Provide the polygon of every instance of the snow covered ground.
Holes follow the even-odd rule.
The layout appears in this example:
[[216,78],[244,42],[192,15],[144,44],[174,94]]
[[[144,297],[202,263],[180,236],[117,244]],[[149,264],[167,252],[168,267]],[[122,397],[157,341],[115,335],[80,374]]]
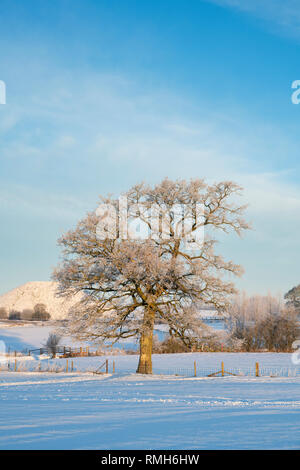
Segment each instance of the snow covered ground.
[[[140,376],[133,373],[137,364],[138,356],[116,356],[109,358],[111,371],[112,358],[116,364],[116,374],[93,375],[87,372],[63,373],[58,374],[33,372],[26,373],[0,372],[0,449],[249,449],[295,449],[300,447],[300,377],[226,377],[214,378],[186,376],[171,376],[163,375],[168,368],[174,370],[180,367],[191,371],[194,359],[199,367],[217,368],[222,360],[230,367],[251,368],[257,359],[265,366],[291,367],[290,354],[241,354],[203,353],[196,354],[153,355],[155,376]],[[75,366],[82,370],[94,370],[105,358],[74,358]],[[67,360],[60,359],[60,364],[64,366]],[[42,365],[46,366],[46,359]]]
[[[255,375],[255,363],[259,363],[260,374],[266,376],[281,376],[300,377],[300,365],[294,365],[292,362],[292,355],[288,353],[196,353],[174,354],[153,354],[153,371],[155,374],[176,375],[190,377],[194,375],[194,364],[196,361],[197,376],[206,376],[210,374],[221,370],[221,362],[224,362],[225,370],[232,373],[249,376]],[[49,356],[29,356],[17,357],[17,367],[21,370],[34,371],[40,368],[45,371],[54,367],[62,369],[73,366],[74,371],[79,372],[95,371],[104,363],[106,359],[109,361],[109,371],[112,371],[114,360],[115,364],[115,369],[117,373],[128,374],[135,372],[138,362],[138,355],[117,355],[114,350],[114,355],[107,354],[102,356],[84,357],[77,357],[69,359],[50,359]],[[2,356],[0,355],[0,362],[4,369],[9,362],[13,370],[15,358]]]
[[300,447],[300,415],[299,378],[238,378],[234,377],[214,378],[185,378],[161,376],[148,377],[131,374],[123,374],[96,376],[85,374],[0,373],[0,449],[295,449]]
[[[138,355],[121,355],[75,358],[68,361],[68,372],[52,373],[45,370],[54,369],[66,370],[67,359],[52,359],[37,356],[17,358],[17,367],[20,372],[0,371],[0,449],[293,449],[300,448],[300,365],[293,365],[290,354],[276,353],[191,353],[183,354],[153,355],[153,376],[141,376],[134,373],[137,367]],[[40,347],[53,327],[28,326],[12,327],[1,325],[0,338],[10,350]],[[205,376],[221,369],[222,360],[225,365],[225,370],[244,375],[210,378]],[[96,375],[92,374],[108,358],[110,374]],[[15,368],[14,359],[2,356],[1,367],[5,368],[9,359],[11,370]],[[253,377],[257,361],[260,365],[261,377]],[[196,360],[197,377],[194,377],[194,364]],[[116,373],[111,375],[114,360]],[[69,372],[73,364],[74,372]]]
[[[4,322],[0,322],[0,341],[4,343],[6,351],[13,351],[15,350],[20,351],[43,347],[50,333],[56,332],[59,325],[54,322],[46,322],[42,325],[36,325],[29,322],[23,325],[10,324],[8,321]],[[77,347],[83,346],[84,347],[90,345],[89,343],[80,342],[76,341],[70,337],[64,336],[61,340],[61,344],[66,346]],[[137,345],[136,341],[132,339],[123,340],[121,344],[117,343],[116,347],[127,350],[130,349],[137,350]],[[164,337],[163,333],[159,331],[157,333],[160,340]]]

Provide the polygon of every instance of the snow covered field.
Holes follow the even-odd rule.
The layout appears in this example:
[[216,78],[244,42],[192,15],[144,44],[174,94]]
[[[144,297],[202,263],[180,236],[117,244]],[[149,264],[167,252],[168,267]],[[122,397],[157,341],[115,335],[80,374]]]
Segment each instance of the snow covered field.
[[[0,324],[0,340],[4,343],[6,351],[8,350],[12,351],[16,350],[19,351],[43,347],[50,333],[56,332],[58,324],[54,322],[46,322],[42,325],[33,325],[31,321],[21,326],[2,321]],[[84,347],[89,345],[89,343],[79,342],[67,336],[61,338],[61,344],[66,346],[77,347],[83,346]],[[122,344],[117,344],[116,347],[123,349],[130,349],[137,350],[137,344],[135,340],[129,339],[122,341]],[[161,332],[157,332],[160,340],[163,336]]]
[[[75,358],[68,361],[69,372],[53,373],[43,371],[53,368],[66,369],[66,359],[53,360],[38,356],[17,358],[17,367],[21,372],[0,371],[0,449],[293,449],[300,448],[300,366],[293,365],[290,354],[276,353],[192,353],[184,354],[153,355],[154,377],[135,375],[138,359],[137,355],[121,355]],[[10,350],[40,347],[51,330],[51,326],[28,326],[12,327],[2,325],[0,338]],[[205,376],[220,369],[223,360],[227,371],[241,372],[245,376],[209,378]],[[110,373],[115,360],[115,374],[94,375],[90,372],[95,370],[108,359]],[[260,370],[264,377],[253,377],[256,362],[260,363]],[[197,378],[193,377],[195,360],[197,367]],[[14,357],[9,359],[12,371],[14,368]],[[7,357],[3,356],[1,364],[6,367]],[[72,361],[75,372],[70,372]],[[284,377],[266,377],[277,374]]]
[[[28,349],[40,348],[44,345],[50,333],[56,331],[58,324],[54,322],[46,322],[43,324],[32,324],[32,322],[28,322],[24,324],[17,325],[8,321],[0,321],[0,341],[3,341],[7,350],[15,351],[14,350],[20,351]],[[136,340],[131,338],[118,342],[115,346],[116,348],[124,350],[138,350],[138,345]],[[70,337],[66,336],[61,339],[61,345],[76,347],[85,346],[90,344],[76,341]],[[165,325],[157,325],[154,332],[160,342],[166,337],[168,329]],[[209,322],[209,326],[215,329],[222,329],[224,326],[222,322]]]
[[[191,366],[195,358],[198,366],[218,366],[221,360],[232,367],[253,365],[259,356],[260,364],[287,367],[290,363],[290,354],[201,354],[154,355],[154,369],[157,375],[151,377],[134,375],[134,371],[137,364],[137,356],[113,356],[116,363],[116,375],[93,375],[87,372],[75,373],[28,373],[0,372],[0,449],[246,449],[295,449],[300,447],[300,377],[279,378],[229,377],[212,378],[198,377],[186,377],[159,375],[168,367]],[[75,358],[76,366],[82,369],[97,368],[103,357],[91,358]]]
[[192,379],[161,376],[148,377],[131,375],[113,376],[34,374],[3,373],[1,377],[0,390],[0,449],[181,449],[295,449],[300,447],[300,402],[299,393],[300,379],[242,378],[204,378]]

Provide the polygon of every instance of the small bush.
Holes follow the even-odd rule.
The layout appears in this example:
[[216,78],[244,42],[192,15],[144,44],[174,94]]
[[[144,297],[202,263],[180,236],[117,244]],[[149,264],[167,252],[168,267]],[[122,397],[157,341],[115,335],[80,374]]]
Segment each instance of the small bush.
[[169,336],[164,340],[161,342],[158,341],[157,336],[154,337],[153,346],[153,353],[161,354],[174,353],[179,353],[190,352],[191,348],[187,346],[179,339]]
[[59,342],[60,344],[61,339],[62,338],[54,333],[50,333],[46,342],[44,345],[48,350],[54,359],[55,358],[57,353]]

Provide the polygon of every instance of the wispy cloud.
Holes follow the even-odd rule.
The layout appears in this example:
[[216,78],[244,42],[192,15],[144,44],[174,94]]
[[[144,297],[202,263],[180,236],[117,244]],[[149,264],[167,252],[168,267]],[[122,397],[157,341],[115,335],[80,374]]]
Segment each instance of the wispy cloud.
[[[89,180],[99,193],[124,189],[133,182],[140,179],[155,181],[166,175],[174,178],[196,176],[217,180],[228,178],[240,181],[254,193],[254,187],[269,195],[274,191],[284,200],[292,193],[299,197],[298,193],[286,183],[293,169],[286,168],[284,173],[275,165],[276,156],[291,149],[289,140],[278,128],[260,121],[250,123],[242,109],[229,109],[226,115],[217,113],[203,102],[193,106],[187,101],[179,100],[166,90],[160,93],[145,91],[135,83],[123,77],[104,74],[91,74],[81,77],[80,88],[77,81],[65,76],[61,70],[59,85],[50,81],[35,82],[26,97],[26,103],[21,101],[11,105],[6,117],[10,124],[2,128],[1,163],[7,171],[3,183],[25,187],[24,174],[29,186],[41,192],[51,193],[51,171],[56,192],[67,197],[75,191],[77,198],[86,197],[89,189],[86,185]],[[255,199],[255,211],[261,212],[267,203],[269,196]],[[98,189],[97,176],[105,175],[101,182]],[[83,181],[82,185],[76,188],[77,181]],[[275,191],[281,184],[284,190]],[[267,158],[272,153],[272,163]],[[120,184],[121,177],[124,184]]]
[[[62,221],[68,221],[72,223],[84,215],[87,211],[91,209],[88,202],[76,197],[77,195],[69,196],[61,192],[57,193],[53,193],[25,185],[13,184],[8,185],[2,184],[0,190],[0,212],[2,219],[6,217],[6,215],[13,216],[17,219],[19,216],[23,220],[35,218],[40,220],[42,225],[46,219],[53,222]],[[95,201],[88,201],[92,203],[95,205]]]
[[229,7],[237,9],[253,15],[268,22],[270,27],[278,32],[283,32],[288,35],[292,35],[300,38],[300,5],[298,0],[206,0],[206,1],[217,4],[223,7]]

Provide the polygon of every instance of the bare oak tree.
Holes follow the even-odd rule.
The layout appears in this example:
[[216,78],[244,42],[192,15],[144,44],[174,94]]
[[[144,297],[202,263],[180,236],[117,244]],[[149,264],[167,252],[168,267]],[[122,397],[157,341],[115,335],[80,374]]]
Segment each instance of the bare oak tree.
[[[213,305],[220,311],[226,308],[229,298],[235,291],[234,285],[227,275],[241,275],[241,267],[215,254],[214,232],[220,230],[226,233],[232,230],[239,235],[249,226],[242,217],[245,207],[236,202],[242,188],[232,182],[225,181],[210,186],[200,179],[172,181],[166,179],[152,188],[144,184],[136,185],[123,195],[127,202],[126,214],[129,224],[137,219],[150,231],[151,237],[140,239],[130,237],[130,228],[126,236],[120,222],[125,212],[120,210],[118,202],[111,197],[101,199],[102,204],[115,209],[116,217],[99,239],[98,227],[104,216],[96,212],[89,213],[85,219],[79,222],[77,228],[66,233],[59,241],[63,249],[63,259],[61,265],[54,271],[53,278],[59,283],[58,295],[70,297],[81,292],[81,299],[70,312],[67,330],[78,339],[98,342],[108,340],[115,342],[122,338],[135,337],[139,339],[140,351],[138,373],[152,373],[152,345],[155,320],[159,319],[168,325],[170,334],[188,345],[196,345],[202,325],[197,313],[197,302]],[[195,234],[204,227],[204,239],[199,241]],[[159,217],[153,217],[153,206],[159,213]],[[189,248],[194,239],[193,250]],[[191,223],[184,225],[187,218]],[[202,212],[197,210],[198,206],[202,208]]]

